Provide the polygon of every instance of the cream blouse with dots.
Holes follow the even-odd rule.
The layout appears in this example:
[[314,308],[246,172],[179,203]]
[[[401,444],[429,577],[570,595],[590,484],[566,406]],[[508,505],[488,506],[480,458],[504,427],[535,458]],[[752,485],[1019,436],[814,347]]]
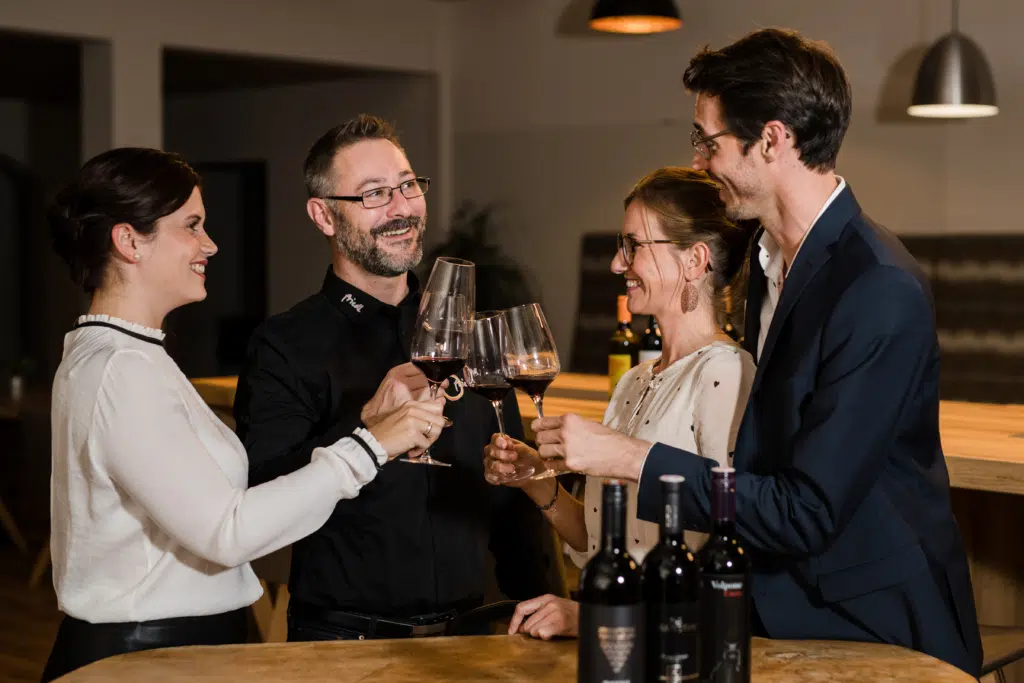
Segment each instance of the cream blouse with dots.
[[[755,373],[755,366],[751,356],[735,343],[716,341],[689,354],[658,373],[654,373],[655,360],[646,361],[631,369],[618,383],[605,413],[603,424],[627,435],[653,443],[658,442],[689,451],[722,464],[731,464],[731,455]],[[657,542],[659,533],[657,524],[639,520],[636,513],[638,485],[630,481],[628,485],[627,548],[638,564]],[[601,478],[587,477],[584,498],[588,546],[586,554],[569,549],[570,558],[580,567],[598,550],[601,540]],[[696,550],[706,541],[707,534],[685,531],[685,540],[690,548]]]

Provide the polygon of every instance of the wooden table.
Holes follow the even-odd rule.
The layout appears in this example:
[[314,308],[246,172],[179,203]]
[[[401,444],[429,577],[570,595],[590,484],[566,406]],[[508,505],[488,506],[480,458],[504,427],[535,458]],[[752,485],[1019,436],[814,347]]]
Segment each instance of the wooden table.
[[[950,478],[954,511],[967,548],[980,623],[996,626],[1024,626],[1024,546],[1017,541],[1024,526],[1024,405],[1010,405],[943,401],[940,406],[940,432]],[[608,380],[605,376],[563,373],[553,382],[544,399],[545,414],[551,417],[573,412],[593,421],[602,421],[608,398]],[[200,393],[211,406],[229,415],[233,405],[236,377],[217,377],[192,380]],[[537,412],[529,398],[517,391],[519,406],[527,432]],[[1024,683],[1024,666],[1019,664],[1007,670],[1009,683]]]
[[[467,683],[481,681],[569,683],[576,680],[577,641],[544,642],[519,636],[469,637],[179,648],[136,653],[102,660],[58,679],[62,683],[113,683],[123,681],[146,681],[150,683],[236,683],[286,683],[292,681],[330,681],[334,683]],[[843,642],[805,641],[779,641],[754,638],[752,658],[752,683],[855,683],[891,681],[910,683],[969,683],[976,679],[948,664],[919,653],[892,646]]]
[[[1009,405],[943,401],[940,408],[940,430],[952,487],[956,488],[1024,495],[1024,405]],[[608,403],[608,380],[605,376],[570,373],[562,373],[552,384],[544,399],[545,414],[551,417],[575,412],[585,418],[600,422]],[[237,379],[233,377],[195,378],[193,383],[207,403],[223,412],[231,413]],[[517,398],[525,428],[537,417],[537,411],[528,397],[517,391]]]

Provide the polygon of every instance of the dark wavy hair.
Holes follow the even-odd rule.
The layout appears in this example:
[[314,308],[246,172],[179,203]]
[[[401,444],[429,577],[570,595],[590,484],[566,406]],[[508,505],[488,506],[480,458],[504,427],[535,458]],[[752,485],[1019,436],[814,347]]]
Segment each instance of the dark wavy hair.
[[757,31],[720,50],[705,49],[692,59],[684,75],[684,84],[688,90],[719,97],[725,126],[744,144],[744,154],[760,138],[764,124],[777,119],[793,131],[802,162],[810,170],[825,171],[834,169],[840,148],[851,118],[852,100],[851,88],[840,62],[827,44],[806,39],[794,31],[770,28]]
[[55,251],[69,266],[72,279],[90,294],[102,286],[113,245],[111,231],[116,224],[127,223],[140,235],[152,235],[157,220],[176,211],[186,203],[195,188],[201,186],[200,176],[178,155],[149,148],[117,148],[97,155],[84,164],[72,182],[57,193],[49,207],[48,220]]

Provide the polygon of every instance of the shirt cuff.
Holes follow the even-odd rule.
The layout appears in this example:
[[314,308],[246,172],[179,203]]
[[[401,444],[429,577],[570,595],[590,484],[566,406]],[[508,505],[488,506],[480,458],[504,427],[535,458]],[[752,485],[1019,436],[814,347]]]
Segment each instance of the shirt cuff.
[[655,444],[652,443],[647,450],[645,454],[639,471],[636,479],[639,491],[639,486],[641,481],[642,481],[644,469],[646,465],[652,449],[654,448]]
[[383,466],[388,460],[388,455],[386,451],[369,430],[362,427],[358,427],[352,433],[360,437],[372,451],[379,466]]

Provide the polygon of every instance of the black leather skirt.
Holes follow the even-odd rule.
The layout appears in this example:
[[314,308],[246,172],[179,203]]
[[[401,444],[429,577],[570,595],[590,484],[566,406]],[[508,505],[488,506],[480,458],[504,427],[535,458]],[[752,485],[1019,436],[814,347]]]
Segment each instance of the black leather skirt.
[[139,622],[104,623],[94,624],[64,615],[51,653],[42,677],[42,682],[46,683],[97,660],[124,653],[162,648],[195,645],[216,645],[245,643],[247,639],[248,618],[246,607],[229,612],[215,615],[172,618]]

